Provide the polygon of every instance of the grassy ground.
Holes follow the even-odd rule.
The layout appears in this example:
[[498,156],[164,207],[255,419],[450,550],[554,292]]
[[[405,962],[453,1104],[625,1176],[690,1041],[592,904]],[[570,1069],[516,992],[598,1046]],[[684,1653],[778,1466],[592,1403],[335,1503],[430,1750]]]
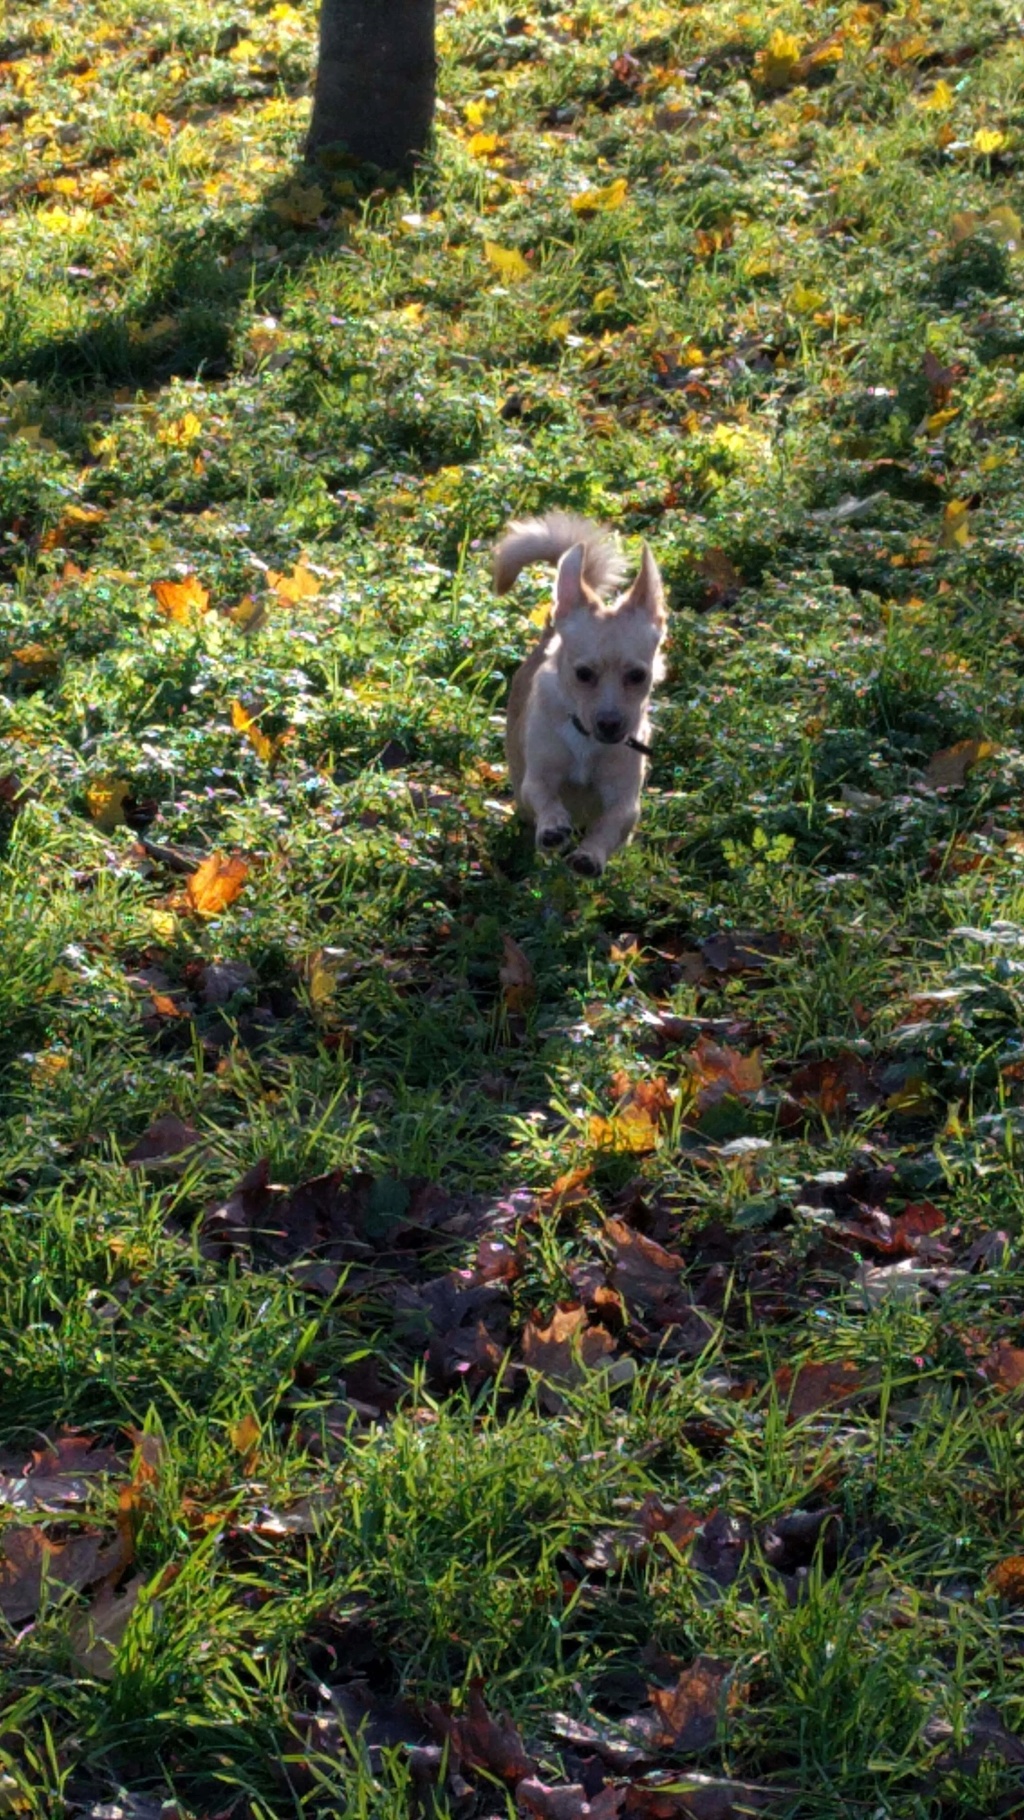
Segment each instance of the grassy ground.
[[[1021,1478],[1024,835],[1021,157],[1024,42],[1009,4],[751,5],[462,0],[443,9],[438,157],[411,198],[344,166],[302,171],[314,6],[19,0],[0,44],[0,578],[2,887],[0,1205],[1,1803],[4,1812],[240,1820],[336,1814],[727,1820],[733,1815],[984,1816],[1024,1812]],[[487,549],[509,514],[556,504],[591,511],[654,546],[672,590],[671,663],[639,838],[595,888],[534,860],[511,822],[501,761],[501,702],[550,581],[532,574],[500,605],[488,589]]]

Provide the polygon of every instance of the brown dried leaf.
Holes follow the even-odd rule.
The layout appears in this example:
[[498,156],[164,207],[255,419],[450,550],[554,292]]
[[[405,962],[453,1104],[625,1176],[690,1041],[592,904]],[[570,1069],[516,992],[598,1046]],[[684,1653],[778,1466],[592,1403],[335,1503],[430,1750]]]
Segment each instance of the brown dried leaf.
[[997,749],[993,741],[981,739],[967,739],[934,753],[925,771],[925,781],[933,788],[959,788],[964,785],[968,771],[981,760],[994,754]]
[[614,1247],[615,1257],[612,1272],[612,1284],[629,1305],[647,1309],[655,1308],[670,1298],[679,1296],[682,1259],[618,1219],[611,1218],[605,1222],[605,1235]]
[[1024,1555],[1012,1555],[1001,1560],[991,1569],[988,1578],[988,1583],[992,1591],[1000,1598],[1015,1605],[1024,1604]]
[[82,1533],[62,1542],[51,1541],[40,1526],[15,1526],[7,1529],[2,1538],[3,1558],[0,1562],[0,1610],[11,1623],[18,1623],[35,1616],[42,1602],[44,1585],[56,1591],[71,1588],[78,1590],[121,1571],[127,1560],[120,1537],[107,1545],[99,1532]]
[[522,1813],[538,1816],[538,1820],[614,1820],[626,1797],[626,1789],[609,1784],[590,1798],[582,1784],[545,1785],[537,1777],[527,1777],[520,1782],[516,1790],[517,1805]]
[[806,1362],[794,1369],[784,1365],[776,1371],[774,1380],[780,1401],[786,1405],[788,1422],[796,1422],[823,1411],[844,1407],[865,1389],[865,1380],[859,1368],[850,1361]]
[[642,1739],[648,1748],[690,1754],[706,1749],[715,1741],[724,1700],[724,1691],[730,1670],[728,1664],[700,1654],[681,1674],[675,1686],[669,1689],[649,1688],[652,1711],[638,1715],[625,1726],[631,1736]]
[[528,957],[516,941],[506,933],[501,936],[503,947],[503,959],[499,968],[499,978],[506,1010],[513,1013],[522,1013],[529,1009],[536,995],[536,983],[533,967]]
[[727,1098],[746,1099],[757,1093],[764,1082],[759,1050],[746,1055],[725,1045],[718,1045],[701,1035],[693,1051],[683,1058],[689,1066],[692,1081],[697,1089],[696,1111],[703,1113]]
[[140,1593],[146,1582],[144,1576],[135,1576],[120,1594],[115,1594],[109,1585],[104,1587],[89,1610],[76,1620],[70,1631],[71,1655],[77,1667],[88,1677],[104,1681],[113,1679],[118,1649],[123,1639]]
[[513,1785],[535,1772],[536,1766],[526,1751],[519,1733],[506,1716],[491,1717],[485,1704],[479,1681],[471,1685],[464,1713],[455,1717],[433,1702],[426,1704],[424,1710],[426,1717],[441,1737],[447,1739],[455,1756],[467,1767],[482,1769]]
[[555,1413],[563,1407],[561,1397],[549,1385],[574,1387],[584,1381],[587,1372],[596,1368],[616,1350],[613,1338],[602,1326],[588,1326],[586,1311],[581,1304],[565,1309],[556,1309],[548,1326],[544,1329],[531,1320],[526,1322],[522,1337],[522,1355],[525,1364],[547,1381],[541,1393],[545,1407]]
[[984,1360],[982,1366],[985,1375],[996,1388],[1007,1392],[1017,1390],[1024,1386],[1024,1348],[1015,1347],[1006,1340],[1000,1340]]
[[130,1166],[153,1168],[184,1168],[184,1158],[197,1147],[201,1141],[199,1132],[192,1126],[173,1114],[165,1114],[154,1122],[126,1154],[125,1160]]

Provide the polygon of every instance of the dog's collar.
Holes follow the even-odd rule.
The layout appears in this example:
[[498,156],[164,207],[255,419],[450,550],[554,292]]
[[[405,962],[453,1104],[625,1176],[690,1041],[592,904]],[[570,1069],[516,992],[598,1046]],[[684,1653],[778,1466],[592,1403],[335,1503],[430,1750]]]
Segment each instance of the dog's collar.
[[[627,736],[621,743],[634,750],[646,756],[652,756],[652,748],[648,745],[633,736]],[[571,723],[575,730],[585,737],[591,737],[589,731],[582,723],[577,715],[573,714],[571,718]]]

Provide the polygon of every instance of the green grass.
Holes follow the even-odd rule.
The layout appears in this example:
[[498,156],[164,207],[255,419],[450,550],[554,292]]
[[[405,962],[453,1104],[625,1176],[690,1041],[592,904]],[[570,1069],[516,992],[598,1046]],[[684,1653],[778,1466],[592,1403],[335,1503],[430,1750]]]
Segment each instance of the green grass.
[[[6,1525],[42,1524],[53,1546],[122,1538],[110,1582],[136,1605],[101,1674],[80,1643],[102,1589],[49,1583],[0,1636],[0,1808],[39,1818],[104,1812],[210,1820],[513,1814],[516,1778],[446,1747],[436,1705],[464,1714],[473,1684],[517,1726],[544,1782],[602,1785],[593,1743],[567,1743],[564,1718],[618,1736],[700,1654],[727,1666],[731,1691],[701,1742],[616,1771],[626,1819],[767,1811],[796,1820],[1006,1815],[1021,1810],[1021,1575],[992,1570],[1021,1550],[1024,1023],[1024,630],[1022,138],[1024,48],[1009,4],[757,6],[466,1],[443,8],[437,150],[412,196],[358,167],[301,168],[316,8],[84,0],[56,10],[24,0],[0,43],[0,1433]],[[591,512],[655,549],[671,591],[670,663],[638,838],[594,887],[534,858],[509,816],[500,712],[550,578],[532,573],[501,603],[489,589],[488,549],[510,515],[557,505]],[[21,1467],[69,1427],[118,1452],[121,1468],[27,1514]],[[552,1380],[528,1369],[551,1316],[583,1307],[611,1365]],[[219,915],[192,909],[184,876],[214,852],[245,860],[245,888]],[[700,1537],[636,1547],[636,1510],[650,1494],[708,1521]],[[193,1134],[181,1156],[142,1168],[132,1147],[169,1113]],[[208,610],[166,618],[151,586],[194,575]],[[502,989],[503,936],[527,954],[535,982],[523,1003]],[[830,1510],[817,1545],[778,1542],[780,1518]],[[314,590],[289,605],[267,581],[306,558]],[[847,1398],[814,1397],[804,1366],[847,1368]],[[943,785],[932,759],[963,740],[977,762]],[[901,1214],[924,1202],[938,1238],[899,1240]],[[713,1540],[728,1517],[744,1559],[731,1579]],[[693,1793],[692,1771],[754,1788]]]

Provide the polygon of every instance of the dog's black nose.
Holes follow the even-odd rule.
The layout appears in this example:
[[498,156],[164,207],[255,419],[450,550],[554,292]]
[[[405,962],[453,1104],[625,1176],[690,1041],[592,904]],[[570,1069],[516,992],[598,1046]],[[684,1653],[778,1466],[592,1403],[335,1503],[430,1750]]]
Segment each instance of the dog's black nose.
[[625,724],[621,716],[613,714],[599,714],[595,720],[595,731],[599,739],[606,743],[616,743],[623,737]]

